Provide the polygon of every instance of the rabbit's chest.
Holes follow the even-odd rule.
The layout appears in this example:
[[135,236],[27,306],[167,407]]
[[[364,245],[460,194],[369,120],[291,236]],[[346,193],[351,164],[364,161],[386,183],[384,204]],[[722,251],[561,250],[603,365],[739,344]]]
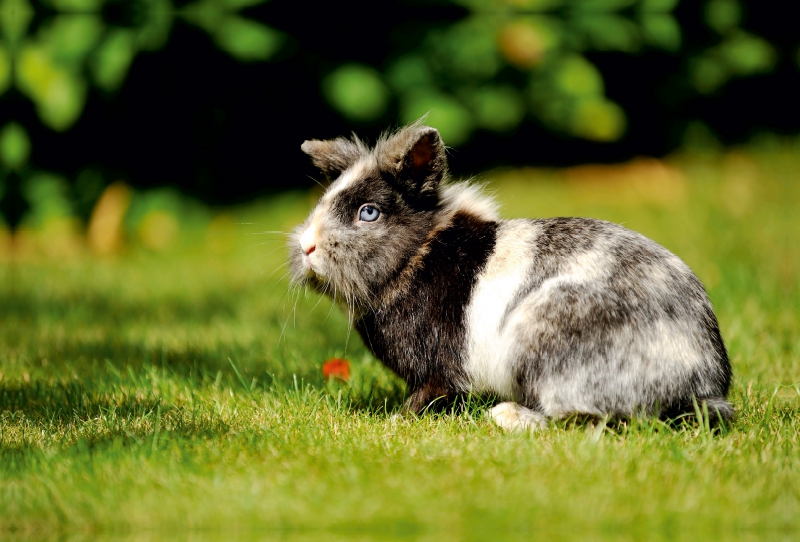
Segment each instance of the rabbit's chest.
[[366,344],[379,359],[410,383],[427,380],[433,375],[444,375],[454,389],[462,390],[467,382],[463,367],[468,348],[467,315],[477,280],[494,250],[496,223],[471,221],[468,217],[456,217],[450,227],[439,232],[431,243],[431,248],[410,280],[405,281],[402,291],[395,292],[390,302],[365,315],[356,326]]

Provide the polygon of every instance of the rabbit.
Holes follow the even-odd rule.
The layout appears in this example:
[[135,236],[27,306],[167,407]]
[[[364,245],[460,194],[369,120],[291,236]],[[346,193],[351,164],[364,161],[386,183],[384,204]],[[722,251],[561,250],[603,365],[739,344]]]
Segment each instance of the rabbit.
[[496,203],[472,183],[450,182],[444,144],[437,130],[418,121],[381,137],[371,149],[357,137],[305,141],[300,147],[331,183],[304,224],[295,229],[290,241],[292,282],[329,296],[346,307],[356,330],[372,353],[407,383],[409,394],[402,411],[416,413],[471,393],[488,395],[503,400],[489,411],[494,421],[505,430],[535,430],[554,420],[574,414],[620,418],[643,414],[665,418],[693,413],[705,401],[712,422],[734,418],[734,409],[726,399],[732,372],[713,309],[701,282],[678,257],[645,236],[609,222],[590,218],[500,219]]

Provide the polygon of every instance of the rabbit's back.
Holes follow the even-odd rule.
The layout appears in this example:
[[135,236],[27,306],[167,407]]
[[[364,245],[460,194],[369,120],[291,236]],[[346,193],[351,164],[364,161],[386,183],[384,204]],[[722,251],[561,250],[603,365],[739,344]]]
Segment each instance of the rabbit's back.
[[578,218],[516,220],[499,223],[495,246],[476,282],[466,313],[467,336],[464,367],[470,390],[491,392],[555,418],[573,412],[626,415],[639,409],[669,413],[680,412],[691,406],[692,399],[725,397],[730,382],[730,367],[711,305],[699,280],[679,258],[644,236],[608,222]]

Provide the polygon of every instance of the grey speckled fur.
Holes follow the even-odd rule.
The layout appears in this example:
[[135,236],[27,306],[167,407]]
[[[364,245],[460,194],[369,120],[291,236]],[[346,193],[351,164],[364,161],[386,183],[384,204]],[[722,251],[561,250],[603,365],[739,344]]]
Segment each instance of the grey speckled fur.
[[[694,403],[706,402],[712,417],[732,418],[734,410],[725,399],[732,374],[713,310],[701,283],[680,259],[656,243],[618,225],[594,219],[566,218],[503,221],[498,218],[493,202],[472,185],[448,184],[444,147],[436,130],[417,123],[382,138],[372,150],[358,140],[308,141],[302,148],[333,182],[306,223],[297,230],[290,259],[295,280],[345,303],[363,340],[376,356],[408,382],[411,394],[405,408],[419,412],[442,398],[441,405],[467,392],[489,393],[510,402],[492,409],[496,421],[506,428],[533,427],[547,418],[582,413],[604,416],[626,416],[639,412],[671,417],[694,411]],[[361,210],[367,204],[381,213],[376,221],[362,221]]]

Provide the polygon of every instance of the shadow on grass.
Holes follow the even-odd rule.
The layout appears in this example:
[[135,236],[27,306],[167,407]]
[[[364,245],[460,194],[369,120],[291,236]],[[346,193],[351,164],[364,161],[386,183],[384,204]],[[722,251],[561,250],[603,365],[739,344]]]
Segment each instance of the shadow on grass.
[[237,301],[248,293],[244,291],[233,291],[206,293],[202,296],[187,298],[176,296],[166,296],[156,300],[126,300],[98,294],[90,291],[80,292],[75,291],[56,296],[42,298],[35,295],[16,294],[12,292],[0,292],[0,318],[5,320],[18,319],[23,322],[32,323],[42,320],[56,320],[71,323],[103,322],[107,324],[118,325],[141,321],[156,324],[163,322],[183,321],[193,323],[208,323],[220,317],[234,317],[237,311]]
[[[59,371],[84,379],[92,376],[92,365],[110,360],[124,370],[140,371],[155,366],[185,377],[199,373],[213,377],[220,371],[230,371],[230,360],[234,361],[247,379],[276,380],[289,384],[294,375],[319,385],[324,385],[319,367],[331,345],[347,342],[334,335],[341,332],[340,326],[320,325],[327,314],[317,315],[301,324],[302,331],[286,328],[288,317],[277,309],[264,312],[267,298],[253,301],[253,292],[243,288],[226,288],[222,291],[192,296],[166,294],[154,299],[124,299],[93,292],[63,292],[39,296],[32,292],[13,294],[0,290],[0,372],[12,379],[19,379],[23,373],[59,377]],[[261,311],[253,307],[261,303]]]
[[155,412],[161,401],[153,393],[141,394],[129,392],[120,387],[97,387],[93,385],[87,386],[78,381],[52,382],[35,381],[16,386],[0,386],[0,411],[10,422],[14,416],[21,415],[33,422],[57,424],[76,420],[85,421],[105,416],[112,412],[118,417],[125,419],[143,418]]
[[[219,393],[238,395],[243,402],[256,405],[271,396],[280,398],[288,395],[314,397],[327,396],[329,401],[339,403],[342,408],[374,414],[391,414],[399,409],[405,398],[405,388],[397,379],[371,378],[368,373],[352,383],[328,382],[307,382],[299,375],[285,379],[274,379],[261,382],[246,380],[240,370],[230,363],[224,370],[211,371],[197,363],[163,367],[143,365],[138,371],[128,366],[123,373],[108,362],[89,364],[82,380],[74,376],[10,382],[6,380],[0,383],[0,413],[4,418],[20,416],[35,424],[56,425],[112,418],[126,420],[146,419],[158,410],[162,413],[179,413],[183,416],[197,405],[210,401]],[[202,410],[209,411],[208,405],[203,405]]]

